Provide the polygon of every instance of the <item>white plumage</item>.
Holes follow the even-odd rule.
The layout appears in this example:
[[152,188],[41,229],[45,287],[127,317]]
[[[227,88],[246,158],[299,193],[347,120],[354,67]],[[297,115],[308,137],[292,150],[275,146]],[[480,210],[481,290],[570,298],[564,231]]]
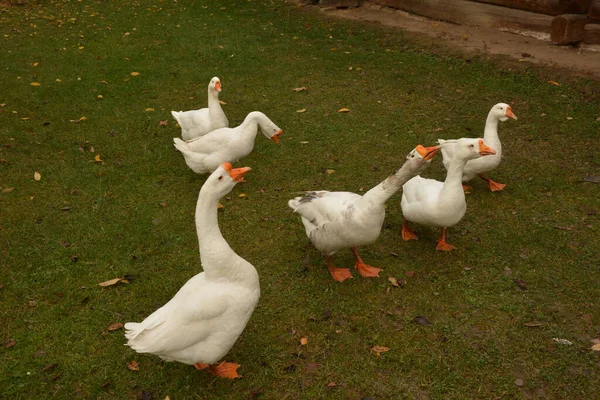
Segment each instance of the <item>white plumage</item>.
[[[466,212],[466,203],[461,181],[463,170],[468,161],[484,156],[494,155],[494,150],[485,145],[483,139],[462,138],[462,139],[445,141],[440,147],[443,152],[445,146],[452,146],[455,152],[449,164],[446,179],[442,182],[432,179],[428,179],[416,176],[404,184],[401,205],[404,219],[418,224],[442,228],[442,234],[438,242],[437,249],[447,251],[455,247],[445,242],[446,228],[454,225],[460,221]],[[405,222],[402,229],[402,236],[404,240],[417,239],[416,235],[408,229]]]
[[366,265],[358,255],[357,247],[372,243],[378,238],[385,215],[385,203],[393,194],[397,192],[408,179],[424,170],[429,164],[439,147],[425,148],[419,145],[407,156],[404,164],[397,172],[361,196],[350,192],[341,192],[319,191],[308,192],[302,197],[297,197],[288,202],[289,207],[301,215],[301,219],[308,237],[315,247],[326,255],[330,273],[334,279],[342,282],[346,279],[351,277],[349,270],[344,268],[335,268],[332,263],[331,256],[339,250],[346,248],[350,248],[354,255],[356,260],[355,266],[364,277],[377,277],[380,269]]
[[[138,352],[154,354],[167,361],[177,361],[187,364],[213,364],[226,355],[242,332],[257,304],[260,294],[259,278],[257,272],[253,266],[234,252],[222,236],[217,222],[217,209],[218,201],[232,190],[236,183],[240,181],[249,168],[232,169],[230,163],[224,163],[206,180],[199,194],[195,216],[201,260],[204,271],[189,279],[170,301],[139,323],[125,323],[127,345]],[[210,369],[218,376],[230,377],[231,363],[226,363]]]
[[278,127],[262,112],[255,111],[248,114],[243,123],[235,128],[223,128],[215,130],[205,135],[186,142],[178,138],[174,138],[174,146],[183,154],[186,164],[195,172],[201,174],[214,171],[222,162],[235,162],[251,153],[254,147],[256,135],[260,129],[266,137],[278,143],[279,136],[284,132]]
[[209,83],[208,88],[208,108],[204,108],[196,110],[184,111],[171,111],[174,118],[178,123],[182,130],[182,136],[183,140],[189,140],[206,134],[216,129],[228,127],[229,123],[219,101],[219,94],[222,89],[221,82],[218,77],[213,77]]
[[[505,121],[509,118],[517,119],[510,106],[504,103],[498,103],[492,107],[487,117],[483,139],[486,144],[495,150],[495,154],[480,158],[469,160],[464,167],[462,178],[462,182],[467,182],[477,176],[486,181],[490,190],[495,191],[502,190],[506,184],[495,182],[483,174],[492,170],[498,167],[501,161],[502,155],[502,148],[498,133],[498,125],[500,121]],[[446,140],[439,139],[444,167],[448,169],[452,158],[455,152],[454,146]]]

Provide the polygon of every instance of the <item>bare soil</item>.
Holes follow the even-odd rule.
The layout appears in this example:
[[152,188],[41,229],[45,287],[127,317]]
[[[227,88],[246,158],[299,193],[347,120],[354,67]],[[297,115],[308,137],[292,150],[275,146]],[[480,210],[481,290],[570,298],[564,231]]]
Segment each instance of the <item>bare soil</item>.
[[600,82],[600,45],[556,46],[551,43],[548,34],[529,31],[504,31],[497,29],[459,25],[430,19],[387,7],[365,2],[361,7],[345,9],[319,9],[328,17],[349,19],[381,24],[388,27],[397,28],[428,43],[469,54],[505,55],[515,65],[544,67],[545,71],[559,78],[587,77]]

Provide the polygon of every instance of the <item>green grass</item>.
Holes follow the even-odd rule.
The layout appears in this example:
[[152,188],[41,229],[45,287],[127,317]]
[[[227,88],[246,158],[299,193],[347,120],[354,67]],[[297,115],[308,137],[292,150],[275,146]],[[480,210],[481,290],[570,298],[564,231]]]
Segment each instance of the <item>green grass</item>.
[[[0,104],[0,341],[0,399],[136,398],[147,391],[157,399],[261,398],[408,399],[526,398],[583,399],[600,398],[597,376],[599,353],[588,350],[600,333],[598,185],[584,180],[585,175],[599,175],[599,100],[580,88],[597,83],[574,79],[565,84],[564,75],[511,68],[491,60],[451,55],[392,30],[333,20],[294,5],[273,1],[232,1],[195,2],[150,0],[133,2],[53,1],[0,7]],[[225,110],[234,127],[252,110],[262,110],[285,131],[279,146],[259,135],[254,152],[237,164],[254,168],[224,202],[219,225],[234,250],[258,268],[263,295],[246,329],[226,359],[240,363],[243,380],[223,381],[187,366],[136,353],[124,346],[123,330],[106,331],[115,322],[139,321],[170,299],[180,286],[200,270],[193,215],[196,198],[205,177],[192,174],[171,142],[179,133],[169,111],[193,109],[206,103],[206,86],[212,75],[222,78]],[[493,103],[509,102],[520,120],[503,123],[500,128],[506,158],[492,177],[508,185],[504,192],[490,193],[481,182],[474,182],[466,217],[449,231],[449,241],[459,249],[449,254],[434,251],[438,231],[420,227],[420,241],[405,243],[400,239],[401,215],[399,194],[389,201],[385,226],[378,242],[361,250],[365,262],[384,269],[381,279],[355,278],[340,285],[330,278],[321,255],[309,245],[300,222],[285,203],[299,191],[311,189],[357,190],[374,186],[401,165],[406,154],[417,144],[432,145],[436,139],[482,135],[485,118]],[[102,289],[97,283],[127,274],[138,277],[130,283]],[[444,171],[438,159],[425,175],[443,180]],[[344,250],[334,258],[338,266],[352,265],[352,255]],[[388,276],[407,280],[405,288],[392,288]],[[392,349],[379,357],[368,350],[376,344]],[[413,322],[416,315],[428,318],[430,327]],[[136,373],[125,366],[133,359],[141,365]],[[553,337],[571,340],[570,346],[553,342]],[[526,281],[527,291],[520,290],[514,279]],[[352,109],[348,114],[336,113],[341,106]],[[537,328],[523,325],[533,321],[544,323]],[[309,90],[297,93],[290,89],[303,86]],[[548,84],[547,74],[562,86]]]

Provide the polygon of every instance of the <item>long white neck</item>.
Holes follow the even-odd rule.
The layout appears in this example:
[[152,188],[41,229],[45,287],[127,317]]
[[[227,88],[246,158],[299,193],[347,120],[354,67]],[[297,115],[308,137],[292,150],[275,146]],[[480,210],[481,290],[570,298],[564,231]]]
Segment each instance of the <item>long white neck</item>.
[[218,98],[219,95],[217,91],[214,91],[209,88],[208,91],[208,103],[209,113],[221,112],[222,109]]
[[493,112],[491,110],[487,117],[483,137],[485,144],[489,146],[494,149],[497,153],[501,151],[501,146],[498,134],[499,119],[491,113]]
[[464,201],[464,191],[462,187],[462,177],[464,168],[467,163],[467,160],[459,159],[455,155],[448,166],[447,173],[439,198],[448,201],[447,199],[455,199]]
[[408,163],[405,163],[401,168],[392,175],[391,175],[379,184],[368,191],[363,196],[364,200],[375,204],[383,206],[388,199],[401,189],[404,184],[419,173],[413,168],[409,168]]
[[235,264],[234,260],[239,258],[224,239],[219,229],[217,212],[218,200],[210,193],[203,192],[204,186],[200,191],[196,207],[195,219],[197,234],[199,242],[200,258],[205,272],[208,278],[228,277],[235,274]]
[[246,139],[253,142],[254,141],[259,130],[260,125],[261,125],[266,117],[263,113],[257,112],[250,112],[247,116],[243,122],[240,126],[242,129],[242,136]]

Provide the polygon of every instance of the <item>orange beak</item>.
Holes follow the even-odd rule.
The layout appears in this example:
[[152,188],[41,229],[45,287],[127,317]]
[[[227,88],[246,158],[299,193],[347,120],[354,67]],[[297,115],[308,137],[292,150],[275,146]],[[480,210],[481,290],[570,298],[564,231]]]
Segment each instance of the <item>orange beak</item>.
[[440,146],[425,147],[419,144],[416,148],[417,152],[420,154],[423,159],[428,160],[432,159],[435,155],[440,149]]
[[279,142],[279,136],[284,133],[283,132],[281,129],[276,134],[271,137],[271,138],[277,145]]
[[252,169],[250,167],[234,168],[233,169],[231,163],[225,162],[220,165],[228,172],[228,173],[232,179],[236,182],[244,182],[243,178],[246,173]]
[[221,82],[219,81],[218,80],[215,84],[215,89],[219,92],[221,92],[222,88],[221,90]]
[[515,115],[510,107],[511,106],[507,107],[506,114],[505,112],[506,117],[509,117],[515,120],[517,120],[518,119],[516,115]]
[[480,155],[484,156],[487,155],[492,155],[496,154],[495,150],[494,150],[486,145],[484,143],[483,139],[480,139],[479,142],[479,151]]

